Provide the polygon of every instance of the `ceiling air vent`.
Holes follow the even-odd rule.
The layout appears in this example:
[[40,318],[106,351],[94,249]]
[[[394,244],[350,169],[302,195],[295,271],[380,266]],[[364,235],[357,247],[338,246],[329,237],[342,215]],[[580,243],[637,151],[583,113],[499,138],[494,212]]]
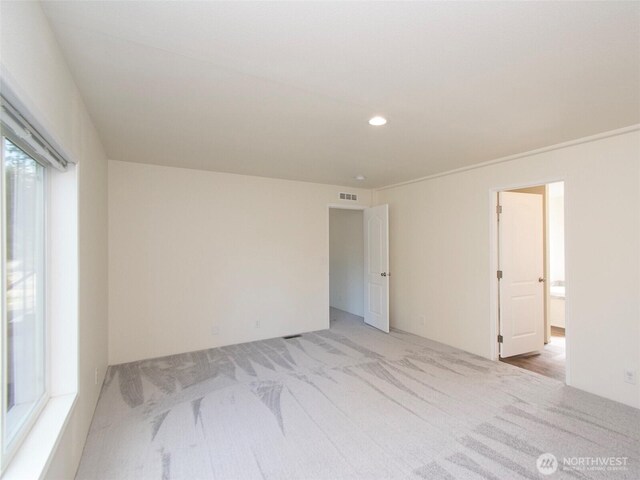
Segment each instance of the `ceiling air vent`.
[[357,201],[357,194],[345,193],[341,193],[340,192],[339,197],[342,200],[346,200]]

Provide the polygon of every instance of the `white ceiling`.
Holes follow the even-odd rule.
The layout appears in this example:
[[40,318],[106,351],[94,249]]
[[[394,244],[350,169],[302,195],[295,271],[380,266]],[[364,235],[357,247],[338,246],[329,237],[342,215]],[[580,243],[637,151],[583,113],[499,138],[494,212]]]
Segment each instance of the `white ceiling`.
[[[382,186],[635,124],[640,122],[640,2],[423,3],[47,2],[43,4],[111,159],[364,187]],[[376,113],[389,118],[387,126],[374,128],[366,123]],[[354,181],[356,174],[366,175],[366,182]]]

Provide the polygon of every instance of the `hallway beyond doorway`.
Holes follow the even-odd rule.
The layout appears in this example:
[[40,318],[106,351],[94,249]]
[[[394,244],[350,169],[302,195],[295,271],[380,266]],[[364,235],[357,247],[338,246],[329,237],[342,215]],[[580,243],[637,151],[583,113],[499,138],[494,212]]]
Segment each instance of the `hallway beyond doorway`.
[[551,335],[549,343],[547,343],[542,351],[501,359],[500,361],[559,380],[565,383],[565,329],[557,327],[551,326]]

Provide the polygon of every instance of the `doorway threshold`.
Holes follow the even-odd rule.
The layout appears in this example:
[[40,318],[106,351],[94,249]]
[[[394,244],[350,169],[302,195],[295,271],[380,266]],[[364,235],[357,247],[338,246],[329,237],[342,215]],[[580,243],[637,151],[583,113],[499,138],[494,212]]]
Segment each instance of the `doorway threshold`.
[[565,358],[565,329],[551,326],[551,338],[542,351],[536,352],[505,358],[500,358],[500,361],[506,363],[549,377],[565,382],[566,375]]

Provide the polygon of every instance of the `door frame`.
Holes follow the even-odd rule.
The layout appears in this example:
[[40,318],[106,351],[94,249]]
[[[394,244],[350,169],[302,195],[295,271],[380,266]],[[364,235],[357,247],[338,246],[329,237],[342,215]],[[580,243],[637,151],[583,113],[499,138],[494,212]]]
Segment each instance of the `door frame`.
[[[490,344],[491,360],[499,362],[499,345],[497,338],[499,331],[499,292],[497,275],[498,265],[498,225],[497,216],[498,196],[499,192],[539,186],[559,182],[564,182],[565,242],[565,279],[570,277],[567,267],[569,255],[566,248],[567,242],[567,214],[569,210],[568,193],[568,183],[565,177],[551,177],[535,181],[506,183],[492,187],[489,191],[489,273],[488,278],[489,283],[490,305],[489,311],[490,317]],[[571,316],[569,296],[570,288],[565,290],[565,385],[571,385],[570,362],[571,340],[568,334],[570,330]],[[545,274],[548,278],[549,267],[548,236],[548,201],[545,208],[545,223],[547,223],[547,229],[545,241],[546,257]],[[546,318],[549,318],[549,293],[550,285],[547,280],[545,287]]]
[[332,209],[355,210],[363,211],[372,207],[365,205],[350,205],[334,203],[327,204],[326,225],[326,279],[327,283],[326,302],[327,328],[330,329],[331,317],[330,311],[331,307],[331,300],[330,277],[331,272],[330,269],[330,263],[331,259],[330,254],[330,212]]

